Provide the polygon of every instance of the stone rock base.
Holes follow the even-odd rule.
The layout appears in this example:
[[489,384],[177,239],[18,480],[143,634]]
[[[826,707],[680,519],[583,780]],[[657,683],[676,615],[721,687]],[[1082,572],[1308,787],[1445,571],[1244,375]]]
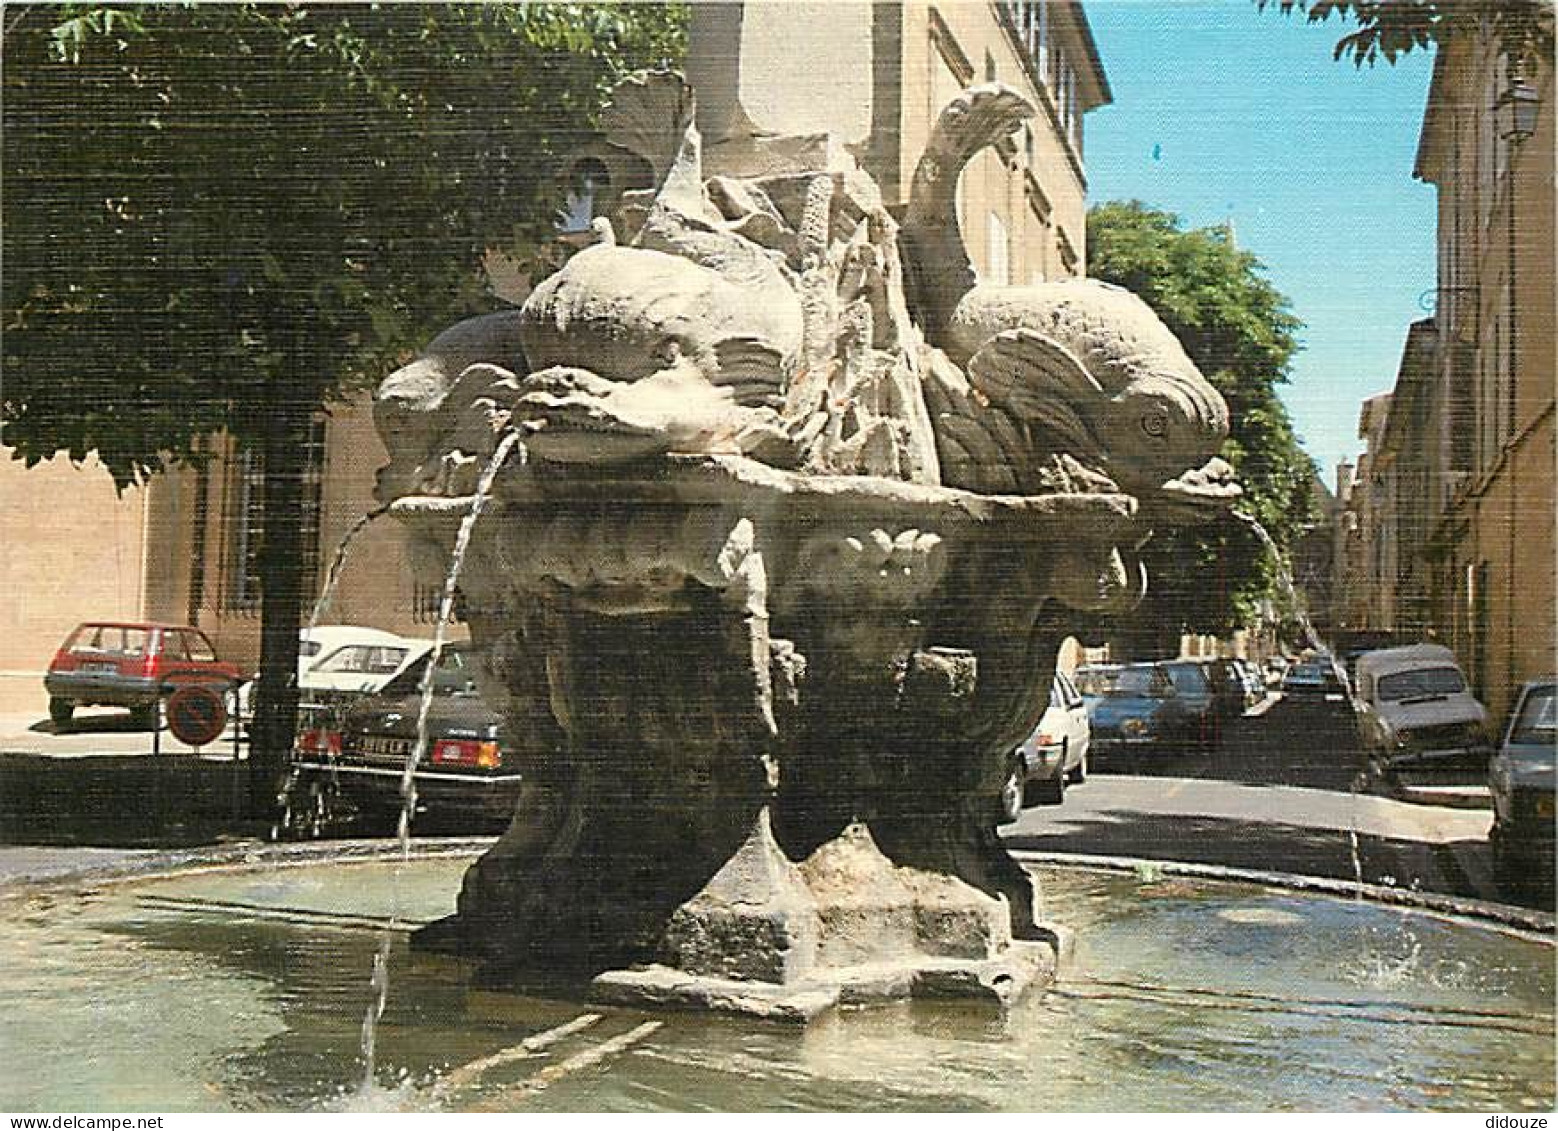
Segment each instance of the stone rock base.
[[661,965],[607,972],[593,979],[588,996],[592,1001],[643,1008],[682,1009],[729,1013],[788,1023],[804,1024],[838,1005],[862,1005],[912,999],[953,998],[1006,1008],[1030,990],[1040,990],[1052,982],[1068,947],[1047,942],[1013,942],[1000,958],[979,961],[925,958],[910,962],[829,969],[791,984],[754,982],[696,975]]

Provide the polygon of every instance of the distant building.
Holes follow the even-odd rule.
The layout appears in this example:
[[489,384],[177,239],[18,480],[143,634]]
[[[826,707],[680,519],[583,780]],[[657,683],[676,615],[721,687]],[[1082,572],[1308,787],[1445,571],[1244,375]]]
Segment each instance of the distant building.
[[[834,134],[878,181],[891,210],[905,202],[915,162],[939,110],[967,85],[998,79],[1027,93],[1040,112],[1014,140],[978,156],[963,177],[958,205],[971,259],[984,280],[1017,283],[1079,275],[1086,265],[1083,115],[1112,97],[1082,7],[1075,0],[969,3],[749,0],[745,3],[694,4],[688,75],[698,89],[700,126],[710,151],[747,128],[783,134]],[[194,622],[210,633],[223,655],[253,665],[258,659],[260,595],[256,553],[263,538],[259,467],[222,437],[213,437],[208,467],[165,472],[121,501],[102,470],[76,470],[61,462],[32,472],[8,461],[0,470],[7,505],[0,511],[0,584],[13,597],[12,630],[4,644],[4,663],[31,686],[66,631],[79,619],[109,615]],[[363,399],[332,407],[312,436],[304,516],[307,566],[320,585],[331,549],[352,522],[371,506],[375,471],[387,461]],[[430,636],[437,595],[414,588],[395,520],[387,519],[366,530],[349,560],[327,619]],[[575,228],[587,219],[595,193],[611,194],[605,167],[573,206]],[[41,513],[73,515],[68,535],[39,520]],[[506,299],[523,298],[522,278],[494,285]]]
[[1343,614],[1420,637],[1432,634],[1454,647],[1477,691],[1495,714],[1503,712],[1519,682],[1554,671],[1555,663],[1555,357],[1554,126],[1551,59],[1513,64],[1489,32],[1443,44],[1436,59],[1414,174],[1439,189],[1437,306],[1435,317],[1411,327],[1389,409],[1364,406],[1370,441],[1343,504],[1358,526],[1338,558],[1364,593],[1339,592]]

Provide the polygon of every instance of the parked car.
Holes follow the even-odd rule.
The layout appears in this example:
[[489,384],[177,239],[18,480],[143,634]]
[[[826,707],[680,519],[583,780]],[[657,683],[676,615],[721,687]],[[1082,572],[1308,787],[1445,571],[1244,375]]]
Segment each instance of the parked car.
[[1036,729],[1011,755],[1008,775],[1001,794],[1001,815],[1004,822],[1016,821],[1025,806],[1062,803],[1067,784],[1081,784],[1087,777],[1090,728],[1087,709],[1082,696],[1071,679],[1063,673],[1056,673],[1052,683],[1049,704]]
[[[469,644],[446,644],[433,675],[434,695],[429,714],[429,744],[414,774],[419,811],[470,819],[486,826],[506,819],[513,814],[521,779],[511,761],[506,762],[499,717],[479,698],[474,677],[476,654]],[[314,796],[330,791],[360,813],[371,816],[399,813],[401,779],[416,742],[421,682],[431,658],[427,653],[394,676],[377,694],[360,698],[346,710],[338,730],[325,726],[307,728],[300,734],[294,767],[298,774],[293,796]]]
[[1213,695],[1213,710],[1219,719],[1241,716],[1248,705],[1248,691],[1242,672],[1234,659],[1218,658],[1202,662],[1201,666],[1211,686]]
[[[395,675],[432,648],[432,640],[408,638],[384,630],[354,625],[324,625],[300,631],[297,676],[300,699],[305,711],[336,705],[360,695],[379,691]],[[245,685],[240,701],[240,714],[245,720],[252,716],[253,700],[259,673],[255,673],[255,681]]]
[[1104,694],[1089,704],[1090,752],[1095,764],[1107,756],[1113,758],[1169,749],[1186,742],[1192,732],[1191,713],[1177,691],[1166,665],[1157,663],[1127,665],[1117,671]]
[[1116,664],[1081,665],[1072,674],[1073,681],[1089,710],[1108,693],[1122,669],[1122,665]]
[[[1227,692],[1220,694],[1214,667],[1210,662],[1177,659],[1163,665],[1175,687],[1184,717],[1187,743],[1202,750],[1214,749],[1221,743],[1223,714],[1230,709],[1230,700]],[[1234,689],[1233,693],[1239,695],[1242,702],[1242,690]]]
[[69,724],[78,706],[103,705],[127,707],[137,725],[155,726],[157,707],[167,681],[205,684],[222,693],[243,680],[237,665],[221,661],[208,638],[197,627],[155,623],[102,621],[82,623],[67,637],[53,658],[45,676],[51,720],[57,725]]
[[1531,881],[1546,884],[1550,894],[1554,876],[1555,852],[1555,750],[1558,746],[1558,699],[1553,678],[1526,683],[1516,701],[1499,750],[1490,762],[1488,780],[1494,808],[1494,822],[1490,834],[1495,876],[1502,887],[1517,890]]
[[1482,769],[1491,752],[1487,736],[1487,712],[1481,703],[1472,695],[1450,649],[1437,644],[1420,644],[1374,651],[1360,656],[1357,663],[1356,721],[1360,740],[1367,756],[1385,769],[1411,765]]
[[1296,698],[1344,698],[1343,686],[1329,661],[1306,660],[1289,667],[1282,678],[1281,689],[1285,696]]
[[1264,678],[1259,668],[1251,661],[1244,659],[1235,659],[1233,663],[1241,678],[1245,692],[1246,711],[1255,706],[1265,698],[1266,690]]
[[1280,688],[1285,674],[1291,665],[1285,656],[1273,655],[1265,660],[1263,664],[1263,676],[1265,686]]

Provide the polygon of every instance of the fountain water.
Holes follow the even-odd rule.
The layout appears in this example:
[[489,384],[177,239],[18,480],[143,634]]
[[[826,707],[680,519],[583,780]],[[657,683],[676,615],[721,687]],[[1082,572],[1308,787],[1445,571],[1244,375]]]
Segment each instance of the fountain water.
[[[402,862],[409,861],[411,825],[417,801],[415,775],[429,744],[429,719],[434,693],[436,670],[445,645],[448,627],[452,623],[459,579],[474,530],[488,501],[495,479],[512,452],[518,449],[522,466],[526,456],[519,431],[512,431],[502,437],[480,476],[459,527],[445,580],[431,649],[421,683],[415,743],[406,761],[400,780],[401,807],[397,825],[397,839]],[[373,997],[361,1027],[361,1048],[364,1067],[361,1090],[366,1093],[374,1084],[377,1025],[384,1012],[390,988],[389,960],[400,917],[400,907],[397,899],[375,956],[371,981]]]
[[[1284,554],[1266,527],[1247,511],[1235,508],[1231,513],[1254,532],[1263,545],[1273,565],[1279,587],[1303,630],[1310,647],[1316,652],[1327,656],[1350,707],[1356,708],[1352,685],[1336,656],[1334,648],[1321,637],[1308,613],[1305,600],[1298,590]],[[1355,900],[1361,903],[1365,897],[1365,878],[1359,832],[1359,798],[1369,781],[1369,768],[1363,764],[1349,781],[1349,823],[1348,834],[1350,861],[1353,871]],[[1370,948],[1365,946],[1362,951],[1369,954]]]
[[[389,511],[388,505],[378,505],[357,518],[338,542],[326,574],[325,582],[311,610],[304,634],[311,637],[330,605],[338,587],[350,549],[358,535],[368,526]],[[300,777],[294,770],[285,778],[276,800],[277,818],[271,829],[270,837],[274,840],[297,830],[300,822],[294,808],[294,797]],[[319,795],[309,798],[309,811],[305,818],[310,831],[318,835],[328,818],[324,796]],[[335,761],[335,751],[326,744],[324,752],[333,769]]]

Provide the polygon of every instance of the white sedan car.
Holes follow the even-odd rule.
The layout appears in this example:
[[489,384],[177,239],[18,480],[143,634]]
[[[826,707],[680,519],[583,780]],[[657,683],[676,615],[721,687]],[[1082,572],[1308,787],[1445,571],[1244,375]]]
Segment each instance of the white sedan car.
[[[300,698],[306,703],[348,694],[377,692],[397,674],[430,650],[433,641],[406,637],[375,628],[349,625],[324,625],[300,631],[297,677]],[[258,676],[240,690],[240,717],[251,718]]]
[[1090,728],[1085,704],[1071,677],[1058,672],[1053,680],[1049,706],[1033,733],[1011,754],[1008,772],[1000,797],[1000,817],[1002,824],[1018,820],[1023,808],[1034,805],[1061,804],[1067,784],[1081,784],[1087,777]]

